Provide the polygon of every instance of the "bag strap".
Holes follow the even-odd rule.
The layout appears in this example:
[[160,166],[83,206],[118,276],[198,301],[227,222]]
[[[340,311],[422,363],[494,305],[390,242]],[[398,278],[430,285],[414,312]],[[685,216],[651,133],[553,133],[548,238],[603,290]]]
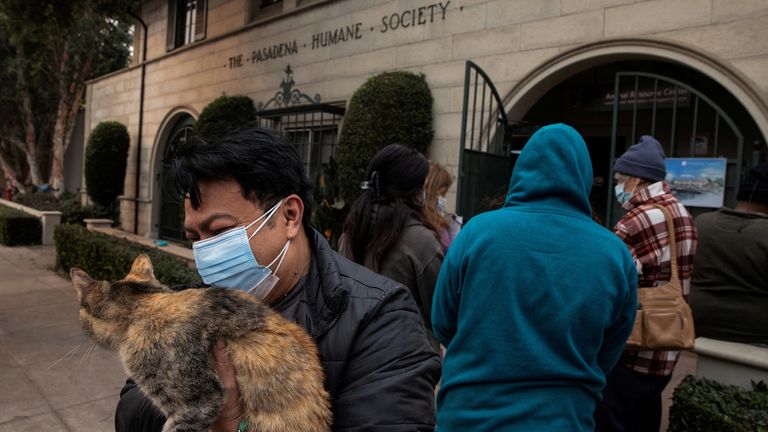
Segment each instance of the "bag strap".
[[669,212],[664,206],[657,204],[651,204],[655,207],[662,211],[664,215],[667,226],[669,238],[669,242],[671,266],[671,280],[679,280],[676,252],[676,237],[674,225],[672,217]]

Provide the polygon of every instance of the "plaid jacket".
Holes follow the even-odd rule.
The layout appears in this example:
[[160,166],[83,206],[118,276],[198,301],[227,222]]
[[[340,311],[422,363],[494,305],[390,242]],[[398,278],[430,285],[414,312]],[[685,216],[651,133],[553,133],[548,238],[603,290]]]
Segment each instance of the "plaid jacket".
[[[670,274],[669,236],[664,213],[652,204],[662,204],[672,216],[675,229],[676,249],[679,275],[683,289],[683,296],[687,299],[689,292],[697,241],[697,235],[693,219],[686,209],[671,193],[668,184],[662,181],[653,184],[637,192],[633,196],[623,207],[628,211],[613,230],[628,245],[638,270],[638,289],[647,289],[669,281]],[[671,374],[678,359],[679,351],[648,351],[626,350],[622,356],[621,363],[639,373],[665,376]]]

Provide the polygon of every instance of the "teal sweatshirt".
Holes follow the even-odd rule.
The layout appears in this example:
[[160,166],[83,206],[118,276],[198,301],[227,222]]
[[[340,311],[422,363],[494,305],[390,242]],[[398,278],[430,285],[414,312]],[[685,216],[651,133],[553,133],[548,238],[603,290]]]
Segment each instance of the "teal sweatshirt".
[[592,182],[592,167],[585,142],[573,128],[560,124],[543,127],[531,137],[521,153],[513,172],[504,208],[472,217],[451,245],[441,269],[433,299],[432,322],[435,335],[447,349],[437,401],[438,431],[549,431],[566,432],[594,430],[593,413],[605,383],[605,377],[618,360],[632,327],[637,307],[637,273],[628,249],[613,233],[592,221],[588,198]]

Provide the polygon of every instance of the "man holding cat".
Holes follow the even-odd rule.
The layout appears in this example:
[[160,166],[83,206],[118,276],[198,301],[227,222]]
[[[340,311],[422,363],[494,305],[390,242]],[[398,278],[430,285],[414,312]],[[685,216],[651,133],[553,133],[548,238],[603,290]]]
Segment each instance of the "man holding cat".
[[[434,431],[434,387],[440,376],[440,358],[429,343],[415,303],[405,287],[346,260],[331,249],[323,237],[308,225],[313,205],[310,186],[303,163],[293,147],[282,137],[267,129],[247,127],[210,143],[194,138],[178,152],[174,161],[174,174],[181,191],[185,193],[185,228],[193,246],[198,271],[206,284],[227,288],[247,290],[287,318],[300,324],[316,342],[325,375],[325,386],[332,399],[333,431]],[[117,431],[160,431],[165,420],[131,381],[122,390],[115,418]],[[242,411],[232,366],[220,344],[214,350],[218,371],[227,394],[224,411],[212,430],[231,432],[239,429]]]

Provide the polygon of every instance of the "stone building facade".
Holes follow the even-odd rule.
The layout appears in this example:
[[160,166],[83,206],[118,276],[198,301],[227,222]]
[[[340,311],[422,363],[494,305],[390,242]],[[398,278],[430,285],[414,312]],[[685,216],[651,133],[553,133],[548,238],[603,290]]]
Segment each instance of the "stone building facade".
[[[459,174],[465,147],[470,148],[476,130],[481,137],[502,113],[508,126],[508,151],[540,125],[563,120],[577,127],[589,143],[595,169],[596,207],[610,207],[610,159],[640,135],[652,131],[663,142],[672,141],[671,156],[726,157],[729,162],[727,200],[732,198],[738,175],[764,155],[768,126],[768,2],[759,0],[217,0],[142,0],[139,17],[146,23],[146,61],[141,61],[145,32],[137,25],[136,61],[128,68],[90,81],[87,91],[85,130],[90,131],[101,121],[116,120],[126,124],[132,137],[121,210],[122,228],[147,236],[160,237],[164,220],[173,225],[174,206],[163,206],[163,157],[208,102],[221,95],[247,94],[265,110],[285,83],[312,100],[303,100],[311,114],[313,102],[342,109],[333,115],[336,127],[343,122],[343,110],[355,90],[371,76],[384,71],[403,70],[424,73],[434,97],[434,137],[428,156]],[[485,118],[485,126],[472,117],[471,102],[482,100],[476,83],[493,86],[501,102]],[[483,78],[466,79],[468,59],[484,72]],[[449,201],[457,202],[455,184]]]

